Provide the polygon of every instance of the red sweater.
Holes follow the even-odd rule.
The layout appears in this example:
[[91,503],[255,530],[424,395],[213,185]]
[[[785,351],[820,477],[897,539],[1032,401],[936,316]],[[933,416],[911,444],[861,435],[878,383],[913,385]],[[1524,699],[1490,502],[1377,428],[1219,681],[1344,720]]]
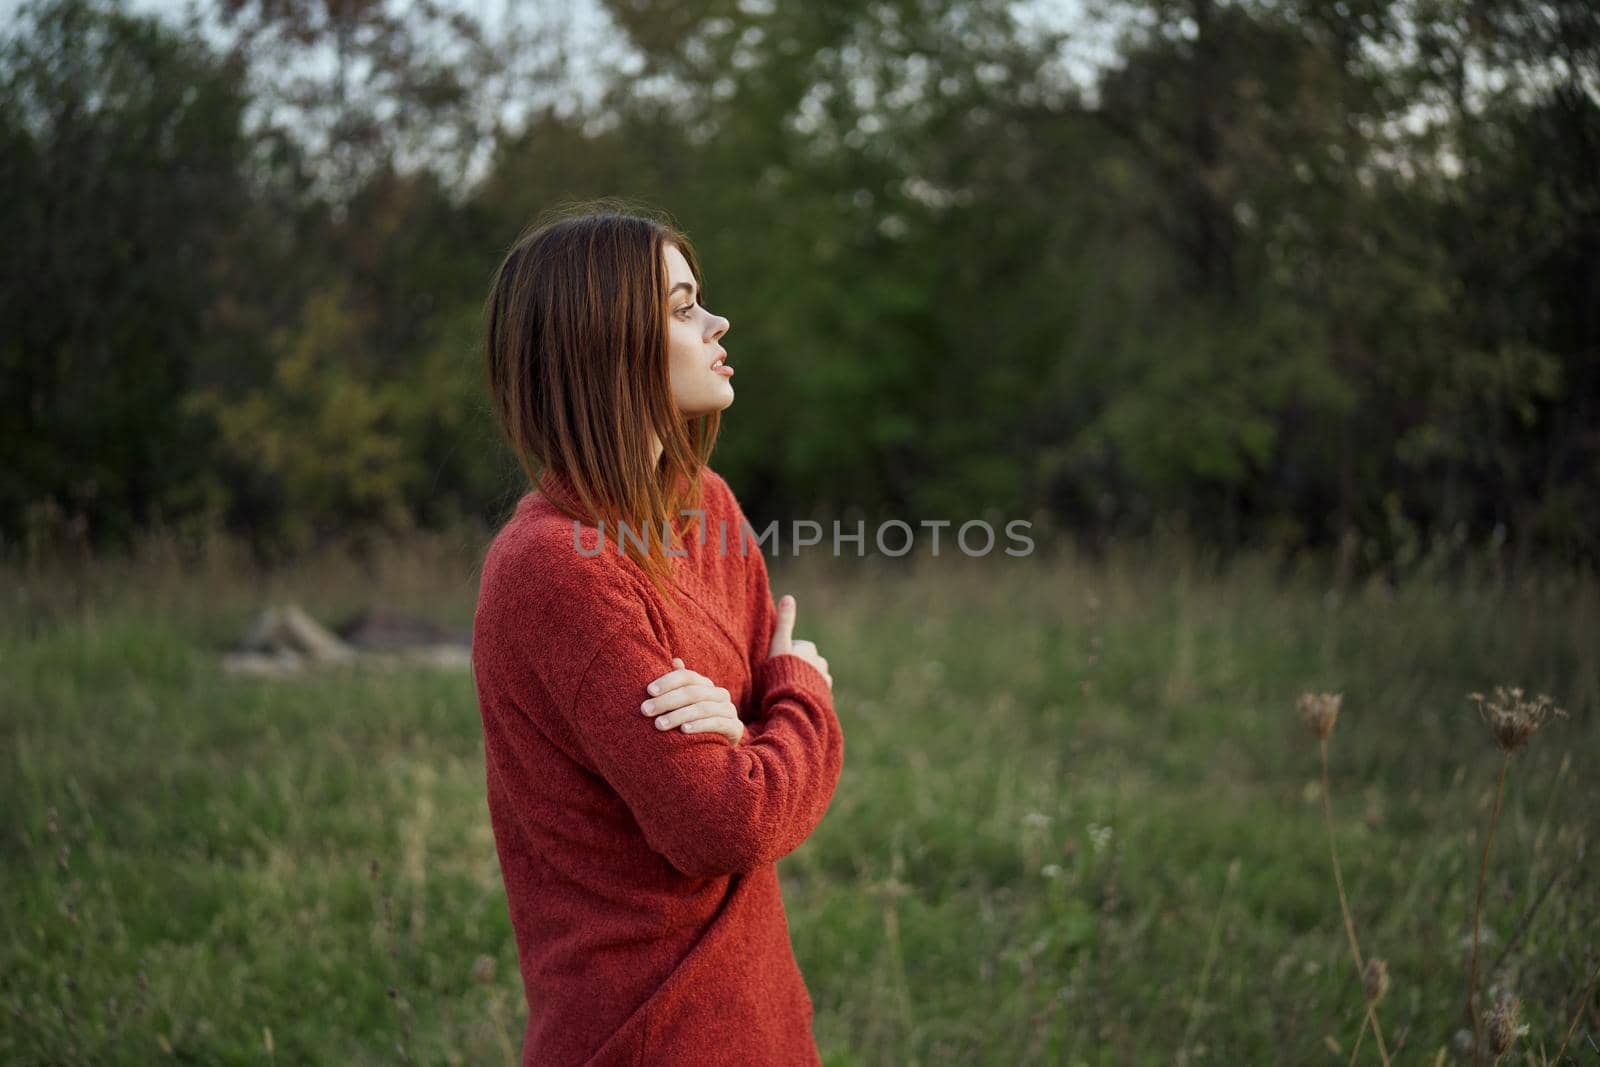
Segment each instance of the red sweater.
[[[821,1065],[811,1031],[812,1003],[794,958],[775,865],[817,828],[843,768],[843,739],[827,683],[818,670],[796,655],[767,656],[776,614],[762,551],[742,531],[743,514],[723,478],[705,469],[705,537],[691,527],[686,556],[674,557],[678,609],[670,609],[638,566],[620,554],[610,526],[597,556],[595,527],[584,524],[575,547],[574,521],[551,503],[575,501],[570,482],[548,472],[491,543],[484,561],[474,628],[473,664],[485,737],[488,803],[529,1005],[522,1063],[539,1067]],[[747,731],[737,745],[720,734],[660,730],[640,709],[648,682],[673,669],[673,655],[729,691]]]

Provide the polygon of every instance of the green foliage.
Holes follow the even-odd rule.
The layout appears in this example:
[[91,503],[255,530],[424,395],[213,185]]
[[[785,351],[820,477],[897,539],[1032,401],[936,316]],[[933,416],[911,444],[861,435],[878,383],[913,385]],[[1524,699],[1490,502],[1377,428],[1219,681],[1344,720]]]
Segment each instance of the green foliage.
[[418,476],[418,458],[403,435],[402,419],[408,391],[406,382],[367,382],[358,375],[355,354],[367,332],[351,317],[342,291],[312,297],[299,324],[275,332],[269,350],[276,356],[270,383],[229,400],[212,391],[191,397],[194,410],[215,420],[219,433],[219,464],[256,483],[235,491],[241,497],[254,490],[263,515],[282,524],[279,533],[292,551],[311,547],[314,532],[332,530],[345,521],[398,529],[408,522],[407,498]]
[[[1347,561],[1396,562],[1409,544],[1492,544],[1580,559],[1600,554],[1600,325],[1600,186],[1600,56],[1584,6],[1499,2],[1473,18],[1451,5],[1120,3],[1057,31],[993,4],[603,3],[624,60],[590,73],[583,105],[542,27],[364,5],[319,22],[302,6],[227,5],[209,26],[237,37],[127,15],[115,3],[57,0],[30,6],[5,50],[0,201],[18,245],[0,289],[0,374],[9,407],[0,530],[11,541],[81,518],[90,541],[187,514],[293,548],[330,529],[496,517],[519,490],[521,474],[496,438],[477,367],[477,313],[498,257],[529,220],[560,202],[614,194],[671,210],[699,245],[710,305],[731,318],[737,394],[717,460],[757,516],[866,512],[914,518],[1042,509],[1090,536],[1150,532],[1175,513],[1217,545],[1344,546]],[[1084,52],[1076,31],[1108,42]]]
[[0,44],[0,229],[7,237],[0,262],[0,452],[0,532],[15,537],[29,514],[51,509],[85,519],[95,541],[118,541],[149,522],[196,506],[206,471],[203,429],[180,409],[205,340],[208,309],[219,296],[212,269],[226,242],[230,217],[245,198],[245,141],[239,119],[247,103],[239,69],[196,39],[175,33],[153,18],[125,14],[111,4],[70,0],[23,8],[19,35]]

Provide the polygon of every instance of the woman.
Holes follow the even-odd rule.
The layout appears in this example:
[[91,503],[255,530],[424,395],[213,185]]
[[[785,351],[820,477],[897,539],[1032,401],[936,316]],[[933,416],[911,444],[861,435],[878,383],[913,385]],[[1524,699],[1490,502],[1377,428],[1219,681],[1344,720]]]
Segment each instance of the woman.
[[706,309],[695,255],[685,237],[657,221],[622,212],[563,217],[521,237],[498,271],[486,309],[488,379],[497,417],[537,491],[525,494],[485,555],[475,623],[473,661],[484,731],[489,808],[529,1005],[522,1062],[527,1065],[818,1065],[810,998],[793,956],[775,865],[816,829],[842,771],[843,745],[827,663],[811,642],[794,639],[795,598],[773,605],[763,556],[728,485],[706,465],[723,411],[735,397],[721,341],[730,323]]

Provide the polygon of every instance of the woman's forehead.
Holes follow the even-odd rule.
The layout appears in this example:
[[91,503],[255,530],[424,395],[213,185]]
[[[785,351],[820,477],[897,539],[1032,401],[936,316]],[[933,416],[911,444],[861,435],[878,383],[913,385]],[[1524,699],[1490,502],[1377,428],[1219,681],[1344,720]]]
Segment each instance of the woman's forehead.
[[669,288],[681,282],[694,283],[694,275],[686,259],[676,245],[668,244],[664,246],[664,256],[667,267],[668,281]]

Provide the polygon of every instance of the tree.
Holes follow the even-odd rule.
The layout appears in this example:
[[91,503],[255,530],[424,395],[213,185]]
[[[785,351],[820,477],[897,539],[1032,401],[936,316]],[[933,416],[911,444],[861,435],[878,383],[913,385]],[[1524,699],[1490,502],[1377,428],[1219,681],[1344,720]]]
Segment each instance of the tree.
[[87,521],[92,540],[117,539],[159,518],[203,508],[204,426],[180,411],[218,285],[213,269],[217,252],[248,196],[241,117],[246,101],[238,67],[152,18],[131,15],[102,0],[57,0],[25,6],[0,59],[0,229],[7,234],[7,254],[0,263],[0,395],[8,413],[0,422],[0,530],[17,536],[31,508],[44,504]]

